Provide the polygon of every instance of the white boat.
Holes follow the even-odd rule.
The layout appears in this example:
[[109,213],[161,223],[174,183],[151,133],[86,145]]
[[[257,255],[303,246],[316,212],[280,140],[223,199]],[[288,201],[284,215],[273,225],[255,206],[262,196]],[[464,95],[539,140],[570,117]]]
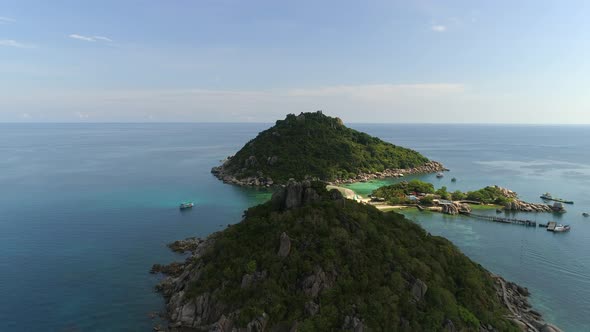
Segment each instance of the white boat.
[[181,210],[185,209],[189,209],[193,207],[194,207],[194,203],[192,202],[185,202],[181,203],[179,207]]
[[555,227],[553,230],[555,232],[565,232],[570,230],[570,226],[568,225],[562,225],[560,224],[556,226]]
[[437,173],[436,177],[439,178],[445,177],[444,176],[444,174],[442,172],[438,172],[440,173]]

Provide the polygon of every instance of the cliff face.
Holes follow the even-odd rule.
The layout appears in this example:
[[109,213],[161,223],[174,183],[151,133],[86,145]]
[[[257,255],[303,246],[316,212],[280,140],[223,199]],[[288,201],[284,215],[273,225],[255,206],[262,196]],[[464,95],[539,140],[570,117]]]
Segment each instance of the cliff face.
[[162,281],[158,287],[167,300],[167,310],[172,328],[215,331],[318,331],[339,330],[358,331],[390,329],[404,331],[452,331],[467,330],[490,331],[515,331],[519,329],[504,317],[508,312],[497,293],[497,288],[488,272],[464,256],[447,240],[427,234],[418,226],[395,213],[382,213],[373,207],[346,200],[335,190],[327,192],[322,182],[293,182],[277,192],[268,203],[247,210],[242,221],[203,240],[194,239],[178,243],[173,248],[192,250],[192,255],[179,267],[175,265],[171,275]]
[[346,127],[340,119],[327,116],[318,111],[313,113],[302,113],[297,116],[290,114],[284,120],[280,120],[272,127],[259,133],[257,137],[249,142],[233,156],[228,158],[222,165],[212,169],[212,173],[225,182],[242,185],[269,186],[275,184],[284,184],[291,178],[299,181],[307,179],[318,179],[328,181],[343,181],[383,177],[412,172],[440,171],[444,169],[440,164],[431,162],[425,157],[415,151],[391,144],[371,136]]

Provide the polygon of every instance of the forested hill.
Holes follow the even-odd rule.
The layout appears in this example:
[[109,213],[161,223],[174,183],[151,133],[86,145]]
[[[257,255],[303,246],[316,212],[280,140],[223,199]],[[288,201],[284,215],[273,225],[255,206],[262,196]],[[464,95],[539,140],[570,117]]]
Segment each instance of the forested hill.
[[213,169],[214,173],[228,181],[232,179],[258,181],[262,184],[267,183],[285,183],[290,178],[301,180],[307,177],[330,181],[338,179],[346,179],[353,178],[362,173],[375,173],[390,169],[408,169],[426,164],[429,160],[418,152],[388,143],[380,139],[346,127],[340,119],[327,116],[319,112],[303,113],[297,116],[290,114],[283,120],[278,120],[274,126],[261,132],[221,166]]
[[174,276],[165,280],[160,287],[168,300],[168,312],[173,325],[221,331],[243,328],[254,331],[320,331],[516,331],[520,330],[505,318],[507,313],[500,301],[489,273],[464,255],[448,240],[428,234],[420,227],[396,213],[383,213],[371,206],[344,199],[337,190],[326,191],[324,183],[292,183],[275,193],[269,202],[247,210],[243,220],[199,243],[194,255]]

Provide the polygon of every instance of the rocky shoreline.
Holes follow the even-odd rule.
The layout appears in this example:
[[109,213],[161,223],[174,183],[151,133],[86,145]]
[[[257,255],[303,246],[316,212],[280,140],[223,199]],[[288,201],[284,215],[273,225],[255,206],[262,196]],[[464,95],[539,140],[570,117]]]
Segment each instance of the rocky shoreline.
[[442,163],[435,161],[430,161],[425,164],[417,167],[405,169],[387,169],[382,172],[370,173],[362,173],[358,174],[355,178],[346,179],[342,180],[338,179],[330,183],[336,185],[341,184],[347,184],[359,182],[367,182],[372,180],[388,178],[397,178],[405,176],[403,175],[420,174],[436,173],[438,172],[449,171]]
[[504,206],[504,210],[508,211],[531,212],[556,212],[560,213],[565,211],[562,204],[557,204],[551,205],[540,203],[530,203],[522,201],[518,198],[518,194],[511,190],[497,186],[493,186],[498,189],[499,189],[503,196],[507,198],[513,200]]
[[[327,183],[335,185],[355,183],[356,182],[365,182],[377,179],[403,177],[404,175],[417,174],[437,173],[438,172],[449,171],[443,164],[435,161],[430,161],[425,164],[417,167],[405,169],[388,169],[381,172],[371,173],[359,173],[356,177],[347,179],[338,179]],[[216,177],[226,183],[244,186],[266,187],[270,187],[281,183],[275,183],[272,178],[265,176],[260,171],[258,175],[239,179],[234,175],[226,171],[224,166],[227,161],[222,164],[222,165],[211,168],[211,173]],[[229,156],[227,160],[232,159]]]
[[512,282],[507,281],[498,275],[490,274],[495,281],[495,286],[497,293],[505,307],[509,310],[511,314],[509,318],[513,321],[520,327],[522,331],[533,332],[561,332],[562,330],[552,324],[543,321],[541,314],[533,309],[528,300],[530,294],[527,288],[518,285]]

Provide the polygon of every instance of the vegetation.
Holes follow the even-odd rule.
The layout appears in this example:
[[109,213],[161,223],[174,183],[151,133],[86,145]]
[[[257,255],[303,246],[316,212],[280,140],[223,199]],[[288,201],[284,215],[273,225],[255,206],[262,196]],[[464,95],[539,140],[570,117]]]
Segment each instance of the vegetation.
[[499,188],[491,186],[489,186],[479,190],[466,193],[466,199],[480,202],[486,204],[493,204],[504,205],[512,200],[512,199],[505,196]]
[[385,142],[380,139],[344,126],[340,119],[327,116],[318,111],[313,113],[302,113],[297,116],[290,114],[284,120],[280,120],[272,127],[260,133],[233,156],[225,165],[225,171],[239,179],[255,176],[264,176],[272,178],[275,183],[284,183],[290,178],[301,180],[307,176],[325,180],[346,179],[355,177],[360,173],[375,173],[386,169],[411,168],[425,164],[429,160],[415,151]]
[[[200,258],[203,267],[201,279],[189,287],[188,294],[194,297],[216,289],[215,296],[226,305],[228,312],[240,309],[239,324],[243,325],[265,312],[269,318],[269,326],[291,326],[296,320],[300,331],[332,331],[341,330],[346,316],[357,317],[371,330],[432,331],[443,331],[445,322],[450,319],[458,331],[479,331],[479,324],[489,324],[501,331],[519,331],[505,316],[506,312],[495,292],[493,282],[487,271],[467,258],[448,240],[428,234],[420,227],[394,212],[382,213],[373,207],[342,199],[335,191],[327,192],[322,185],[313,185],[321,200],[294,209],[280,210],[273,201],[248,209],[243,221],[217,234],[214,246]],[[306,295],[301,286],[307,277],[317,273],[324,270],[330,285],[316,296]],[[282,232],[288,233],[292,244],[290,252],[285,258],[277,256]],[[266,271],[265,277],[250,287],[241,287],[243,275]],[[423,298],[416,298],[411,289],[418,278],[428,286]],[[305,314],[305,304],[312,300],[321,306],[316,315]]]
[[408,182],[404,181],[386,186],[380,187],[371,194],[375,197],[383,198],[391,204],[398,204],[411,203],[407,198],[407,196],[416,193],[434,194],[435,190],[433,184],[426,182],[418,180],[412,180]]
[[[432,194],[439,198],[449,200],[467,200],[476,201],[485,204],[491,204],[504,205],[513,199],[505,196],[499,188],[491,186],[486,187],[482,189],[465,193],[457,190],[452,193],[448,192],[448,188],[444,186],[436,190],[432,184],[418,180],[414,180],[407,182],[402,182],[386,186],[379,188],[373,192],[373,196],[383,198],[392,204],[412,203],[407,199],[407,195],[414,193],[419,193]],[[432,203],[433,196],[427,196],[420,199],[421,203],[427,205]]]

